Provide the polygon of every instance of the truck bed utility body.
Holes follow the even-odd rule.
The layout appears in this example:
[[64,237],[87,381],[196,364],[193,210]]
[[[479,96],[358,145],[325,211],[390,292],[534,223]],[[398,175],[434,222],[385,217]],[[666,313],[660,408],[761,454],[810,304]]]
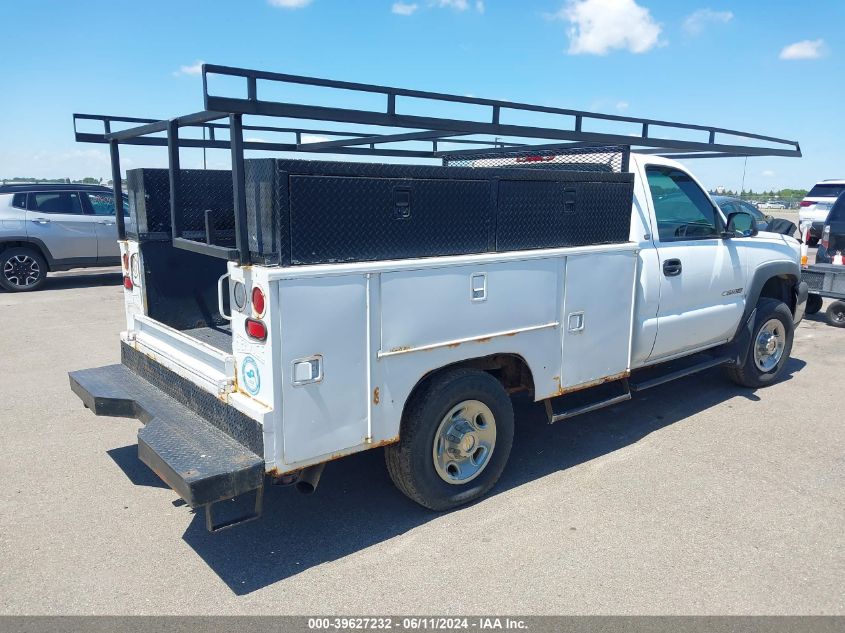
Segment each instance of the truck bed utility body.
[[[758,387],[777,378],[790,351],[793,324],[802,319],[807,287],[801,283],[797,241],[780,235],[757,233],[753,220],[723,216],[694,178],[671,158],[759,155],[800,156],[797,143],[731,130],[207,65],[203,67],[205,111],[165,121],[74,114],[77,140],[110,144],[116,197],[122,195],[119,144],[167,146],[169,169],[130,169],[126,181],[132,223],[117,217],[123,265],[126,330],[121,334],[122,364],[70,373],[71,388],[95,414],[138,418],[147,425],[139,431],[139,457],[193,507],[205,506],[209,530],[230,526],[239,520],[214,525],[211,508],[218,501],[254,491],[256,508],[242,520],[259,517],[265,476],[314,489],[326,461],[385,445],[388,469],[401,491],[429,508],[443,509],[475,499],[494,485],[509,453],[513,421],[507,394],[523,391],[546,404],[551,422],[624,401],[640,390],[722,364],[742,383]],[[385,109],[355,111],[336,99],[319,106],[261,99],[267,83],[303,85],[385,97]],[[489,118],[450,119],[404,113],[408,103],[421,100],[488,108]],[[231,149],[232,171],[181,169],[180,148]],[[379,156],[428,164],[386,164],[245,157],[252,150],[328,156]],[[241,77],[246,96],[217,96],[209,91],[210,77]],[[635,124],[642,133],[629,136],[585,131],[607,120]],[[560,115],[559,128],[508,123],[515,112],[529,118],[536,113]],[[310,121],[317,127],[286,127],[243,123],[251,115]],[[703,135],[701,141],[673,140],[666,130]],[[93,121],[103,125],[96,133],[80,129]],[[286,135],[285,143],[252,136]],[[326,121],[344,124],[340,129],[324,129]]]

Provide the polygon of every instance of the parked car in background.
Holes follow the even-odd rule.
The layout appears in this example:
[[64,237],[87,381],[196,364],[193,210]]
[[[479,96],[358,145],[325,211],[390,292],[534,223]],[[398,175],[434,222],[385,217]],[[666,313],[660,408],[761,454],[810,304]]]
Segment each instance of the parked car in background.
[[[8,291],[29,291],[38,289],[43,285],[48,272],[77,268],[118,264],[120,255],[117,239],[113,190],[97,185],[55,184],[27,184],[0,185],[0,286]],[[124,197],[123,212],[128,218],[128,203]]]
[[711,197],[725,214],[727,216],[732,213],[742,211],[747,213],[755,218],[758,230],[766,232],[773,217],[762,212],[752,204],[746,201],[734,197],[718,195],[714,195]]
[[816,183],[800,203],[799,216],[799,226],[810,225],[809,241],[811,245],[817,243],[822,234],[826,218],[833,204],[845,190],[845,180],[827,180]]
[[779,209],[785,209],[786,205],[780,201],[770,200],[758,205],[758,208]]

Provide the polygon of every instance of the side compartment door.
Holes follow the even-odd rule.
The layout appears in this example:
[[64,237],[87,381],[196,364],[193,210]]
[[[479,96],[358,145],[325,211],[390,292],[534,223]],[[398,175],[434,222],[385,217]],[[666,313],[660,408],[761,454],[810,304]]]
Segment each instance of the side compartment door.
[[94,217],[84,213],[82,201],[77,191],[42,191],[28,194],[26,215],[28,235],[43,242],[54,260],[89,260],[81,263],[94,263],[97,256],[97,240],[94,228]]
[[638,258],[634,252],[618,252],[577,255],[566,257],[566,279],[565,283],[561,387],[566,389],[598,382],[610,377],[620,377],[630,366],[630,362],[635,275],[638,268]]
[[746,274],[745,253],[733,240],[722,238],[724,220],[714,204],[690,175],[673,165],[652,164],[645,167],[657,233],[655,242],[660,262],[660,302],[658,312],[658,332],[650,360],[657,360],[726,341],[734,334],[744,309],[744,291]]
[[368,368],[366,282],[364,275],[343,276],[286,280],[279,283],[279,304],[281,311],[281,381],[285,464],[292,464],[362,444],[368,433],[369,397],[367,377]]

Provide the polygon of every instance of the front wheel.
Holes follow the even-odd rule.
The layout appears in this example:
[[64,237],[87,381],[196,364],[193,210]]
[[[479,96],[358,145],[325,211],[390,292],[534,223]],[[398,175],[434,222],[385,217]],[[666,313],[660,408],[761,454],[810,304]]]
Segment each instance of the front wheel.
[[761,298],[758,303],[753,333],[750,343],[750,348],[742,365],[731,365],[727,369],[728,376],[739,385],[752,388],[764,387],[776,381],[781,374],[790,355],[793,342],[794,332],[793,316],[789,308],[783,302],[768,298]]
[[476,500],[490,490],[499,478],[506,464],[513,440],[514,420],[512,404],[502,385],[491,375],[479,370],[457,369],[431,379],[428,384],[421,387],[408,403],[402,419],[399,443],[385,447],[387,468],[394,483],[406,496],[429,509],[442,511]]
[[47,276],[47,264],[41,254],[31,248],[21,247],[14,247],[4,250],[0,255],[0,286],[6,290],[12,292],[32,291],[41,288]]
[[845,302],[841,301],[834,301],[829,306],[826,311],[827,322],[834,327],[845,327]]

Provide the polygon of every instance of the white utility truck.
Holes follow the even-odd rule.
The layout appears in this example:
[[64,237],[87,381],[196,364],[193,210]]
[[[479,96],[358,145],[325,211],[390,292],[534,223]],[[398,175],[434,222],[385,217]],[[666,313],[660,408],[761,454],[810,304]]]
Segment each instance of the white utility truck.
[[[208,529],[217,530],[260,516],[265,480],[288,483],[312,492],[327,461],[383,446],[388,470],[399,490],[425,507],[441,511],[480,498],[495,484],[507,463],[516,423],[509,395],[521,391],[546,404],[550,423],[621,402],[645,389],[719,365],[738,384],[754,389],[775,382],[784,370],[807,298],[796,239],[758,231],[750,214],[723,215],[693,175],[673,158],[761,155],[801,156],[794,142],[730,130],[208,65],[203,67],[205,110],[166,121],[80,114],[74,120],[78,141],[110,143],[116,197],[122,196],[119,144],[167,145],[170,168],[129,170],[126,183],[132,224],[118,216],[127,328],[121,335],[122,364],[71,372],[71,388],[95,414],[140,418],[139,456],[192,507],[205,507]],[[321,106],[261,99],[265,84],[319,87],[324,91],[384,98],[384,109],[351,109],[341,99]],[[180,148],[230,148],[232,171],[181,169]],[[251,151],[401,158],[402,164],[244,158]],[[415,102],[456,104],[475,109],[466,119],[404,113]],[[223,521],[212,515],[214,503],[249,493],[255,495],[255,510]],[[342,123],[341,130],[244,123],[244,115]],[[210,78],[241,78],[244,94],[213,95]],[[632,135],[587,131],[608,121],[637,126]],[[525,124],[539,114],[559,117],[560,126]],[[251,136],[288,135],[284,142]],[[95,133],[80,128],[103,123]]]

